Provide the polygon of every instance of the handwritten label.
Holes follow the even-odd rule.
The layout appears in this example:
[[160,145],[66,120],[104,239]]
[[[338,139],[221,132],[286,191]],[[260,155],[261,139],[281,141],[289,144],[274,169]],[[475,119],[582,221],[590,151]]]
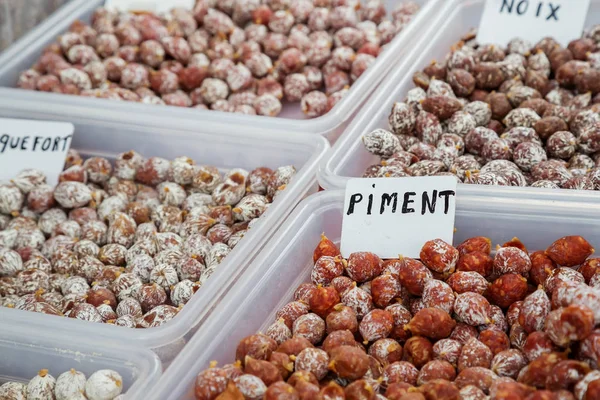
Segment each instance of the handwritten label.
[[46,174],[48,184],[53,185],[57,184],[59,175],[63,169],[74,131],[74,127],[71,123],[0,118],[0,181],[7,181],[11,179],[22,170],[32,168],[41,170]]
[[341,243],[341,252],[344,257],[348,257],[351,253],[361,251],[370,251],[384,258],[396,258],[400,255],[411,257],[419,257],[420,250],[426,241],[438,238],[452,244],[455,212],[455,198],[457,181],[455,177],[441,176],[436,177],[353,179],[349,181],[346,188]]
[[553,0],[549,1],[529,0],[486,0],[483,15],[479,27],[477,38],[479,43],[488,44],[498,44],[504,46],[511,40],[518,37],[528,40],[534,44],[545,37],[552,37],[565,47],[569,42],[581,36],[589,6],[591,0]]
[[195,0],[106,0],[105,5],[107,9],[126,12],[129,11],[146,11],[156,13],[167,12],[174,8],[185,8],[191,10],[195,4]]

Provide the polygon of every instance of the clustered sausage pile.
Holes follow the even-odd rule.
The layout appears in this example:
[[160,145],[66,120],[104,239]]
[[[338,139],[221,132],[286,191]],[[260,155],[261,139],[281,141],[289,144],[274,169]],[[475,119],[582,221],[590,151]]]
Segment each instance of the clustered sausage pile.
[[267,209],[277,194],[286,187],[296,172],[292,165],[272,170],[263,166],[250,172],[237,168],[222,174],[216,167],[196,164],[189,157],[178,157],[171,161],[158,157],[146,158],[134,151],[119,154],[113,166],[107,158],[91,157],[84,161],[77,152],[71,150],[57,187],[48,186],[44,173],[37,170],[24,170],[9,183],[0,184],[0,305],[13,308],[133,328],[146,328],[158,326],[172,319],[206,281],[249,229]]
[[47,48],[34,66],[20,75],[18,86],[26,89],[146,103],[198,108],[255,115],[276,116],[281,112],[283,98],[290,102],[300,102],[305,115],[311,119],[325,114],[347,93],[349,86],[360,77],[384,48],[411,19],[420,7],[413,1],[401,2],[388,19],[383,0],[370,0],[363,4],[358,0],[198,0],[193,10],[175,9],[163,15],[119,13],[100,8],[93,14],[90,26],[78,21],[58,41]]
[[582,38],[573,41],[564,49],[553,38],[545,38],[535,45],[521,39],[514,39],[504,48],[492,45],[478,45],[471,34],[455,45],[443,62],[433,62],[412,77],[417,87],[408,92],[404,102],[395,103],[389,117],[390,131],[379,129],[365,135],[363,141],[368,151],[381,157],[381,163],[368,167],[364,177],[393,177],[439,175],[455,175],[461,181],[474,184],[600,190],[600,25],[596,25]]
[[529,252],[516,237],[491,253],[491,241],[484,237],[471,238],[454,247],[438,239],[425,242],[418,259],[405,258],[384,260],[369,252],[353,253],[345,260],[335,245],[324,236],[315,251],[311,282],[298,286],[293,300],[278,311],[276,320],[265,333],[248,336],[236,348],[236,363],[218,367],[214,365],[199,374],[195,384],[195,395],[198,400],[229,399],[296,400],[300,399],[481,400],[592,400],[600,398],[600,330],[594,328],[600,323],[600,259],[587,258],[595,251],[582,236],[567,236],[557,240],[544,251]]
[[18,382],[8,382],[0,386],[0,398],[8,400],[35,400],[44,399],[67,400],[120,400],[124,398],[121,394],[123,387],[122,377],[115,371],[107,369],[96,371],[88,378],[81,372],[74,369],[63,373],[56,379],[44,368],[26,384]]

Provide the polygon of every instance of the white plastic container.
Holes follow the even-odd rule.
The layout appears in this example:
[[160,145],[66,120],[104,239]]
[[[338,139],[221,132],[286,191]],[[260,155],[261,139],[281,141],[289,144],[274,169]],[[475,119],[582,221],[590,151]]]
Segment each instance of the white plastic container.
[[0,0],[0,51],[2,51],[33,28],[60,7],[71,0]]
[[[165,125],[166,117],[173,118],[168,120],[168,127],[181,127],[196,123],[244,127],[248,132],[275,132],[283,134],[290,132],[310,133],[323,135],[333,142],[340,134],[359,108],[389,71],[411,52],[413,40],[421,29],[428,24],[431,18],[437,11],[433,4],[440,0],[416,0],[422,7],[411,23],[397,36],[389,47],[354,85],[342,101],[331,111],[322,117],[314,119],[305,119],[297,103],[287,106],[278,118],[232,114],[224,114],[212,111],[155,106],[135,103],[113,102],[101,99],[85,98],[48,93],[34,92],[14,89],[20,72],[30,67],[39,57],[44,47],[50,44],[61,34],[66,31],[72,22],[77,19],[88,21],[93,11],[104,3],[104,0],[74,0],[69,6],[71,13],[61,13],[61,18],[51,18],[42,24],[0,58],[0,110],[24,113],[37,117],[40,110],[57,115],[98,119],[109,118],[129,123],[143,123],[148,126]],[[388,10],[392,10],[403,0],[386,0],[385,4]]]
[[88,378],[93,373],[101,369],[111,369],[119,373],[123,379],[123,391],[126,399],[144,399],[151,388],[157,383],[161,373],[161,364],[157,356],[150,351],[129,345],[125,348],[122,344],[113,343],[109,346],[103,346],[91,338],[73,332],[68,336],[46,331],[35,330],[28,326],[9,324],[3,321],[0,336],[0,385],[10,380],[26,383],[42,369],[47,369],[54,378],[73,368],[86,374]]
[[35,330],[60,332],[64,335],[75,335],[94,339],[97,344],[106,346],[126,341],[155,350],[164,363],[172,359],[211,311],[220,301],[257,253],[269,240],[273,233],[300,201],[308,194],[317,190],[315,175],[318,164],[330,146],[325,138],[298,134],[280,135],[239,132],[217,135],[207,129],[198,129],[194,132],[157,128],[129,127],[117,122],[105,124],[85,123],[76,128],[72,147],[79,150],[86,156],[97,155],[113,158],[118,153],[134,149],[146,157],[159,156],[170,159],[184,155],[189,156],[198,163],[213,165],[223,169],[238,167],[250,170],[262,166],[274,168],[286,165],[296,165],[297,173],[285,190],[280,193],[268,210],[224,260],[210,278],[182,310],[177,317],[160,327],[147,329],[130,329],[0,307],[0,320],[3,326],[13,322],[24,324]]
[[[382,82],[367,104],[348,127],[332,149],[331,156],[326,159],[320,167],[318,177],[320,186],[326,189],[344,189],[348,179],[362,176],[367,167],[379,162],[379,158],[366,150],[362,143],[361,136],[378,128],[388,129],[388,116],[394,102],[404,100],[408,91],[415,87],[412,78],[414,72],[421,70],[434,59],[443,60],[452,45],[473,27],[478,27],[483,11],[484,0],[449,0],[439,2],[440,11],[436,17],[428,21],[429,30],[419,33],[420,40],[414,45],[412,54],[395,67],[395,71]],[[464,185],[463,190],[475,193],[491,193],[502,196],[523,195],[521,196],[538,195],[563,197],[576,196],[598,201],[598,194],[594,192],[563,190],[535,190],[531,188]],[[591,0],[585,28],[600,23],[600,0]]]
[[[312,196],[301,203],[274,237],[271,245],[258,256],[230,292],[226,302],[222,302],[214,311],[198,333],[162,377],[151,398],[157,400],[166,398],[193,399],[193,386],[196,375],[208,367],[211,361],[216,361],[221,365],[235,361],[235,349],[242,338],[260,331],[265,332],[269,325],[275,321],[275,314],[284,305],[293,299],[294,289],[303,282],[310,282],[310,274],[313,266],[312,255],[322,233],[338,244],[340,239],[344,197],[342,191],[326,191]],[[577,234],[586,237],[597,249],[600,244],[600,232],[597,221],[600,216],[600,205],[587,203],[568,203],[557,201],[510,200],[468,195],[458,192],[457,201],[455,245],[472,236],[482,235],[492,238],[493,245],[505,242],[516,236],[522,240],[530,251],[544,249],[555,240],[563,236]]]

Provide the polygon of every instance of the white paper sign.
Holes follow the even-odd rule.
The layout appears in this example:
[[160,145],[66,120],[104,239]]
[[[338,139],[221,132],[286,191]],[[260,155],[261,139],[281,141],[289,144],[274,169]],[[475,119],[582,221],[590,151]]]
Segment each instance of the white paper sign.
[[353,179],[348,182],[346,189],[341,241],[341,253],[346,258],[353,252],[366,251],[372,252],[383,258],[396,258],[400,255],[418,259],[421,248],[426,241],[439,238],[451,244],[453,238],[455,211],[456,178],[449,176],[431,177]]
[[484,44],[496,44],[504,46],[511,40],[518,37],[528,40],[534,44],[545,37],[552,37],[564,46],[581,36],[589,6],[591,0],[552,0],[548,1],[530,0],[486,0],[483,15],[479,27],[477,38],[478,42]]
[[46,174],[48,184],[53,185],[58,184],[58,178],[63,169],[74,131],[74,126],[70,123],[0,118],[0,181],[7,181],[13,178],[22,170],[32,168],[41,170]]
[[184,8],[192,10],[195,4],[195,0],[106,0],[105,7],[108,9],[127,12],[128,11],[145,11],[157,13],[166,12],[174,8]]

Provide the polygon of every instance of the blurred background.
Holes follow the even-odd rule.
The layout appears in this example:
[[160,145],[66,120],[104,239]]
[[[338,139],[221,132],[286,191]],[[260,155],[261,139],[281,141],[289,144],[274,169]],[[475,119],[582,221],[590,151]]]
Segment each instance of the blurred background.
[[13,42],[25,34],[58,8],[71,0],[0,0],[0,52],[7,47]]

